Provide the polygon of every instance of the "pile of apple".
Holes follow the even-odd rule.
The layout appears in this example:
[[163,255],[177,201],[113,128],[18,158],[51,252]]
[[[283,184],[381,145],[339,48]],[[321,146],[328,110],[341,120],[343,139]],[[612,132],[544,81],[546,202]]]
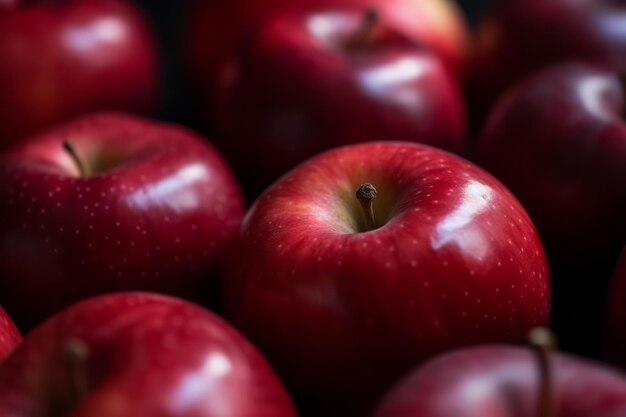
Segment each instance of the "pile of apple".
[[[189,3],[184,38],[188,78],[212,141],[188,128],[156,120],[162,75],[157,42],[141,10],[127,0],[0,0],[0,397],[0,417],[562,417],[626,417],[626,30],[626,8],[621,1],[510,0],[495,7],[472,34],[458,8],[448,0],[196,0]],[[566,353],[558,353],[553,327]]]

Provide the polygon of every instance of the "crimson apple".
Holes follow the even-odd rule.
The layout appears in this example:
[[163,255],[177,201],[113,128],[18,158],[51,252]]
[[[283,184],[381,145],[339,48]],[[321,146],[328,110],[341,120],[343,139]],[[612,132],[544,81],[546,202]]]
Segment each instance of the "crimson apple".
[[0,256],[0,300],[18,324],[30,327],[62,307],[90,295],[119,290],[151,290],[203,299],[215,284],[210,276],[216,273],[225,251],[236,234],[244,209],[241,193],[227,164],[212,146],[195,134],[182,128],[116,114],[102,114],[83,118],[37,136],[10,150],[0,157]]
[[0,2],[0,100],[2,107],[0,114],[0,149],[20,138],[87,112],[99,110],[116,110],[150,114],[155,110],[158,97],[158,66],[155,42],[144,17],[128,0],[58,0],[42,1],[14,0]]
[[612,280],[609,297],[605,343],[605,350],[608,359],[626,369],[626,269],[626,247],[625,247],[617,264]]
[[210,312],[190,303],[178,299],[142,293],[120,293],[87,300],[68,308],[51,318],[31,333],[9,359],[0,366],[0,416],[144,417],[296,417],[295,411],[281,384],[262,356],[252,346],[224,321]]
[[247,192],[255,196],[281,175],[301,162],[320,151],[341,145],[374,140],[399,139],[424,143],[460,153],[465,149],[465,111],[458,85],[435,56],[388,26],[375,12],[345,11],[277,14],[267,20],[240,48],[238,58],[233,64],[237,75],[219,85],[215,107],[216,144],[233,164]]
[[452,1],[444,0],[267,0],[262,2],[255,0],[216,0],[212,1],[196,0],[189,8],[185,37],[185,45],[189,74],[195,88],[201,90],[201,95],[208,97],[213,89],[213,81],[229,71],[227,63],[238,48],[237,44],[248,32],[251,27],[280,11],[289,10],[312,10],[317,11],[348,7],[356,7],[362,10],[371,9],[377,10],[385,21],[417,43],[422,44],[431,49],[446,63],[446,67],[456,74],[464,73],[468,58],[469,30],[461,12]]
[[621,417],[626,415],[626,377],[615,370],[569,355],[549,352],[545,346],[536,346],[533,352],[529,349],[501,345],[473,347],[440,356],[414,372],[397,386],[371,416],[376,417],[499,417],[507,416],[524,417]]
[[22,340],[20,333],[9,316],[4,309],[0,305],[0,361],[4,360]]
[[497,3],[497,7],[489,14],[479,26],[473,51],[472,70],[473,95],[482,102],[481,107],[490,106],[502,91],[538,69],[565,61],[576,60],[590,61],[622,72],[626,70],[626,32],[621,29],[626,18],[625,2],[615,1],[579,0],[510,0]]
[[536,224],[550,259],[556,289],[555,324],[567,349],[593,354],[599,347],[603,303],[610,273],[604,270],[613,266],[626,236],[626,125],[623,120],[625,108],[624,89],[618,75],[583,64],[563,64],[536,74],[512,89],[496,106],[477,145],[477,161],[507,185],[520,200]]
[[334,149],[311,159],[278,181],[256,201],[244,219],[232,258],[227,263],[224,286],[227,316],[260,346],[293,389],[305,400],[332,407],[343,407],[340,415],[350,415],[356,409],[365,410],[394,380],[422,360],[447,349],[484,342],[521,342],[530,328],[548,323],[550,306],[549,273],[540,240],[524,209],[506,188],[483,170],[452,154],[423,145],[398,142],[377,142]]

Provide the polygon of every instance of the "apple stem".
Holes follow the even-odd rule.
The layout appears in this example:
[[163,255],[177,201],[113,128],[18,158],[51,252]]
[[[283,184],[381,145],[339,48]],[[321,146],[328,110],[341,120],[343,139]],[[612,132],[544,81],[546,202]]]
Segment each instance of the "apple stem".
[[356,196],[360,203],[363,210],[365,221],[366,231],[370,231],[375,229],[375,221],[373,207],[373,202],[377,197],[377,190],[372,184],[368,183],[364,183],[357,189]]
[[87,177],[87,172],[84,165],[72,143],[68,141],[64,141],[63,146],[64,150],[68,153],[78,169],[79,173],[81,177]]
[[347,45],[349,49],[360,49],[366,47],[372,39],[376,29],[379,25],[380,19],[379,13],[374,9],[368,9],[364,14],[360,25],[348,41]]
[[72,339],[66,342],[63,351],[63,357],[66,369],[68,373],[72,403],[78,402],[87,395],[88,388],[87,371],[86,367],[89,354],[89,346],[84,342],[77,339]]
[[539,327],[531,330],[529,334],[529,341],[535,350],[540,373],[540,390],[538,412],[538,417],[557,417],[556,405],[554,391],[554,386],[552,364],[551,356],[557,345],[556,338],[552,332],[546,328]]

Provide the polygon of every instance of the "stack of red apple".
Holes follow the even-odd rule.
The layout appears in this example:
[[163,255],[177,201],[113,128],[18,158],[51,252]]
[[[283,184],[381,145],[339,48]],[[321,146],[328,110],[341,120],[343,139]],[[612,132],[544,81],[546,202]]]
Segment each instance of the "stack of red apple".
[[[311,416],[374,417],[560,417],[626,417],[626,377],[616,368],[554,351],[557,342],[547,326],[557,329],[564,349],[626,367],[626,95],[621,54],[626,42],[617,27],[626,10],[618,1],[511,0],[496,7],[473,40],[459,10],[449,0],[248,0],[190,1],[184,34],[189,81],[196,94],[195,110],[212,130],[212,142],[185,127],[129,114],[158,114],[159,44],[141,10],[127,0],[0,1],[0,291],[0,417],[280,417]],[[469,140],[463,85],[476,118],[494,105],[475,141]]]

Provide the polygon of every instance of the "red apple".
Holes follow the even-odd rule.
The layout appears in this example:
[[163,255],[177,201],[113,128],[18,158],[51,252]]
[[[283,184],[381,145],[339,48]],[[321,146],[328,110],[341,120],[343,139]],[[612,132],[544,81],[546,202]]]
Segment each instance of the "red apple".
[[395,388],[372,415],[372,417],[534,417],[623,417],[626,413],[626,378],[615,370],[565,354],[539,352],[539,356],[528,349],[505,346],[483,346],[456,351],[437,358],[412,374]]
[[[447,349],[484,342],[519,342],[531,327],[548,323],[550,304],[549,274],[539,238],[525,211],[505,187],[481,169],[454,155],[422,145],[394,141],[351,146],[329,151],[304,163],[271,187],[255,202],[246,217],[225,275],[226,315],[263,349],[291,387],[307,400],[333,407],[342,407],[341,416],[369,406],[394,380],[422,360]],[[364,215],[373,196],[373,215]],[[360,207],[354,192],[358,189],[365,212]]]
[[189,10],[185,38],[185,46],[190,76],[194,85],[205,97],[209,96],[213,88],[213,81],[219,77],[219,73],[228,72],[224,65],[238,48],[237,44],[248,32],[251,27],[282,10],[316,10],[356,7],[362,10],[376,9],[387,22],[417,43],[422,44],[433,50],[453,73],[460,74],[464,72],[467,62],[469,38],[469,30],[461,12],[453,2],[446,0],[268,0],[264,1],[252,0],[195,0]]
[[425,143],[460,153],[465,149],[465,111],[458,85],[435,56],[388,26],[374,12],[342,11],[301,14],[287,13],[270,18],[241,46],[232,79],[221,82],[215,107],[216,144],[223,150],[249,193],[255,196],[281,175],[309,157],[323,150],[342,145],[374,140],[399,139]]
[[493,112],[478,144],[477,161],[504,182],[516,195],[528,210],[550,249],[563,255],[567,260],[579,262],[586,258],[606,257],[608,253],[618,253],[624,242],[626,231],[626,126],[622,115],[626,108],[624,90],[618,75],[581,64],[566,64],[543,71],[520,84],[501,100]]
[[[120,115],[105,114],[83,118],[26,141],[0,157],[0,252],[0,300],[18,323],[29,327],[66,305],[90,295],[117,290],[151,290],[203,299],[214,284],[210,277],[220,265],[224,253],[238,229],[244,208],[238,185],[222,157],[200,137],[182,128]],[[68,151],[64,150],[64,140],[71,142],[86,172],[82,173]]]
[[626,126],[623,119],[625,108],[624,90],[618,75],[583,64],[564,64],[538,73],[515,87],[496,106],[478,143],[477,161],[507,185],[520,200],[537,226],[551,263],[555,287],[555,325],[567,350],[596,355],[601,337],[603,305],[610,271],[624,243],[626,232]]
[[296,417],[295,411],[281,384],[262,356],[243,338],[219,317],[197,306],[174,298],[138,293],[123,293],[94,298],[70,307],[47,321],[30,334],[9,359],[0,366],[0,416],[139,417]]
[[0,361],[4,360],[15,348],[22,340],[20,333],[9,316],[4,309],[0,305]]
[[605,349],[608,359],[625,369],[626,367],[626,245],[615,269],[609,294],[609,298],[605,344]]
[[154,40],[145,19],[129,0],[53,0],[45,1],[13,0],[0,2],[0,101],[2,108],[0,115],[0,149],[18,139],[81,114],[97,110],[120,110],[141,113],[152,113],[156,108],[158,92],[158,66]]
[[590,61],[620,71],[626,71],[626,31],[621,29],[626,18],[626,4],[620,1],[574,0],[512,0],[499,2],[497,7],[480,24],[474,47],[472,66],[473,93],[480,102],[482,107],[490,106],[502,91],[538,69],[564,61],[575,60]]

